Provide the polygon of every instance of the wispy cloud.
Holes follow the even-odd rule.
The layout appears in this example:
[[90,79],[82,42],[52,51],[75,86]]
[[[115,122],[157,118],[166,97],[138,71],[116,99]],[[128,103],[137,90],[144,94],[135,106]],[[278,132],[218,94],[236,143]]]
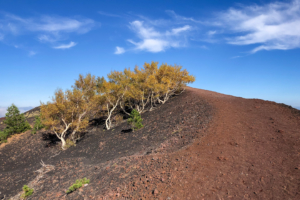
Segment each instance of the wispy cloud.
[[222,24],[222,28],[232,32],[237,35],[227,38],[227,43],[235,45],[243,45],[256,44],[260,45],[250,51],[253,53],[263,50],[285,50],[297,48],[300,48],[300,0],[294,0],[289,2],[276,2],[260,6],[256,5],[248,6],[242,6],[238,8],[231,8],[224,12],[219,14],[219,20]]
[[98,11],[99,14],[104,16],[113,17],[121,18],[122,16],[114,14],[101,11]]
[[39,42],[55,43],[59,41],[67,40],[72,33],[83,34],[88,32],[97,24],[94,20],[86,18],[80,17],[73,17],[51,16],[45,15],[37,17],[27,18],[22,17],[12,14],[6,13],[0,15],[0,40],[9,35],[15,37],[23,35],[30,35],[31,33],[33,39],[37,38]]
[[120,47],[117,46],[115,51],[114,54],[121,54],[125,53],[125,52],[124,48]]
[[72,41],[68,44],[63,44],[53,47],[55,49],[68,49],[73,47],[77,45],[78,44]]
[[209,31],[208,30],[207,35],[212,36],[216,34],[218,32],[216,30],[212,31],[213,30]]
[[137,42],[131,39],[126,40],[134,45],[136,50],[146,51],[154,53],[164,51],[169,48],[176,48],[185,46],[186,42],[185,37],[184,37],[192,28],[191,26],[187,25],[180,27],[175,28],[164,31],[160,31],[158,30],[154,27],[149,25],[145,25],[144,21],[141,21],[138,20],[131,22],[129,26],[130,28],[136,35],[139,39],[139,41]]
[[176,14],[175,11],[171,10],[166,10],[166,12],[169,16],[173,17],[176,21],[186,21],[184,22],[188,21],[198,23],[204,23],[203,21],[197,20],[192,17],[186,17]]
[[29,51],[28,55],[31,56],[33,56],[37,54],[37,52],[33,51]]
[[8,33],[19,34],[25,31],[38,32],[42,32],[46,33],[57,34],[63,32],[68,32],[85,33],[91,30],[91,28],[96,24],[93,20],[85,18],[72,18],[57,16],[48,16],[46,15],[34,18],[23,18],[16,15],[10,14],[6,14],[0,19],[1,29]]

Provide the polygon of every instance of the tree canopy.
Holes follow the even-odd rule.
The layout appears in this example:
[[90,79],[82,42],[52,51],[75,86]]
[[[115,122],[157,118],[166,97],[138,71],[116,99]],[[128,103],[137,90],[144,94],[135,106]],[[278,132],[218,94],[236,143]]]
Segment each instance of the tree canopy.
[[72,142],[76,142],[75,132],[84,131],[88,125],[90,116],[100,110],[104,112],[106,116],[105,125],[107,130],[112,128],[112,117],[118,108],[123,110],[129,116],[133,110],[139,114],[147,111],[151,111],[159,104],[163,104],[167,102],[171,96],[179,94],[184,91],[186,84],[191,83],[195,81],[195,77],[189,74],[185,68],[183,71],[181,66],[177,65],[172,66],[165,63],[158,67],[158,62],[152,62],[150,63],[145,63],[143,68],[135,67],[133,71],[125,68],[123,71],[113,71],[107,75],[107,80],[103,77],[96,77],[89,74],[85,76],[80,74],[78,79],[72,87],[72,90],[67,90],[64,92],[61,90],[57,90],[54,95],[51,102],[45,104],[41,103],[41,111],[42,123],[49,129],[53,131],[62,142],[62,148],[65,149],[65,139],[67,131],[71,129]]

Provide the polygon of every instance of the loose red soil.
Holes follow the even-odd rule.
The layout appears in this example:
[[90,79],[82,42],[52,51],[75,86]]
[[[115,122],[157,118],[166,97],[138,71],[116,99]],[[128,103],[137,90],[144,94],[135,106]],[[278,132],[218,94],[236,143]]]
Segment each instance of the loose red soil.
[[[246,99],[193,88],[188,88],[181,96],[174,98],[157,110],[143,114],[145,128],[135,132],[127,132],[128,128],[126,124],[122,124],[110,131],[103,131],[101,126],[91,127],[85,138],[75,146],[61,153],[58,149],[58,145],[54,146],[47,140],[40,140],[41,133],[27,139],[22,137],[22,147],[17,148],[20,143],[15,142],[0,149],[1,170],[0,175],[0,195],[12,196],[21,191],[21,187],[35,178],[34,170],[39,168],[38,160],[42,159],[47,164],[55,165],[55,170],[46,174],[35,187],[35,192],[31,199],[206,199],[300,199],[300,112],[290,107],[272,102],[255,99]],[[77,180],[84,177],[91,179],[91,184],[65,196],[65,190]],[[48,144],[52,147],[45,148]]]

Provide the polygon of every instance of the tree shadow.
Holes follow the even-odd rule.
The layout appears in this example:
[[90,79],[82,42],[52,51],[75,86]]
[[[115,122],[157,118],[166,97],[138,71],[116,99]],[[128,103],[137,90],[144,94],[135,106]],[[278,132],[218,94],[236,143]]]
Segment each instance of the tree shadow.
[[95,127],[100,126],[105,124],[106,117],[101,117],[99,118],[95,118],[91,120],[90,121],[90,126],[97,126]]
[[48,142],[45,147],[51,147],[56,146],[59,141],[60,143],[60,139],[54,134],[50,132],[43,132],[42,134],[42,138],[43,140]]
[[130,129],[126,129],[121,131],[122,134],[128,133],[133,131],[131,128]]

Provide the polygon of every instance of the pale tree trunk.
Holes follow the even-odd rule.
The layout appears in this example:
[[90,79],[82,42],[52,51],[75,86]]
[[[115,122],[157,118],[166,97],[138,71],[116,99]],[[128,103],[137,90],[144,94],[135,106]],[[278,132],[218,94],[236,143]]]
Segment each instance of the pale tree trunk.
[[75,139],[74,136],[75,138],[75,133],[78,131],[79,127],[79,126],[81,122],[82,117],[84,117],[86,115],[87,111],[84,112],[80,115],[78,119],[78,123],[76,127],[73,131],[71,135],[72,139],[72,140],[75,144],[77,140],[81,138],[79,138]]
[[61,138],[62,144],[62,149],[65,150],[65,148],[66,142],[64,138],[63,137]]
[[130,116],[130,112],[129,114],[125,109],[124,104],[123,106],[122,101],[120,101],[120,106],[124,113]]
[[112,113],[115,109],[119,103],[120,98],[119,98],[116,103],[110,111],[109,108],[108,104],[107,103],[108,116],[106,120],[106,129],[109,130],[110,130],[111,126],[111,120],[110,120]]
[[55,131],[54,126],[52,129],[56,135],[62,142],[62,150],[66,150],[65,146],[66,144],[65,136],[66,132],[69,128],[72,123],[68,124],[67,125],[64,119],[61,120],[64,122],[64,123],[66,127],[64,131],[60,134],[59,134]]

